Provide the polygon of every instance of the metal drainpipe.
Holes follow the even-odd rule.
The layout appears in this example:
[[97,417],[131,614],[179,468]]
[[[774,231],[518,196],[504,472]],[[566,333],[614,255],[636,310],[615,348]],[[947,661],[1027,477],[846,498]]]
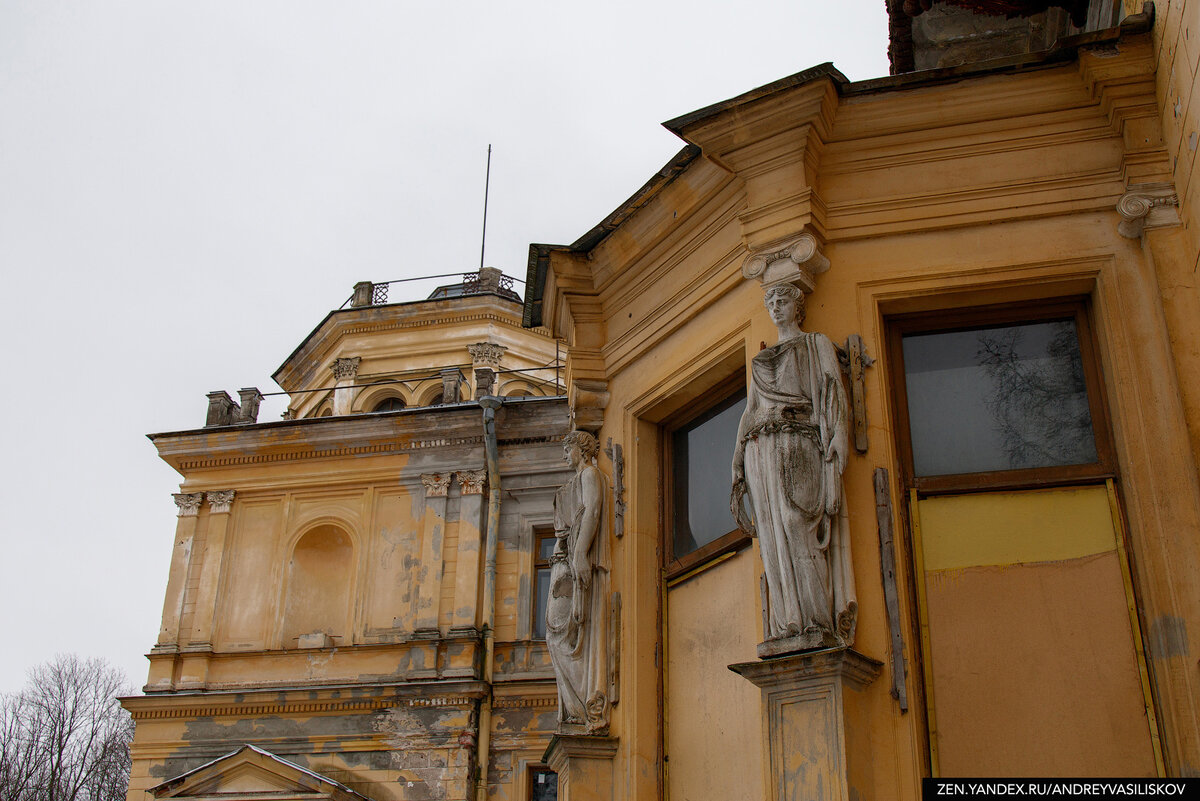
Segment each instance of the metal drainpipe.
[[484,653],[483,680],[486,686],[486,696],[480,701],[476,796],[477,801],[486,801],[491,719],[492,715],[492,685],[494,669],[494,642],[495,592],[497,549],[501,494],[498,448],[495,427],[495,412],[504,403],[501,398],[489,395],[479,399],[483,414],[487,477],[489,487],[486,536],[484,586],[483,598],[484,606]]

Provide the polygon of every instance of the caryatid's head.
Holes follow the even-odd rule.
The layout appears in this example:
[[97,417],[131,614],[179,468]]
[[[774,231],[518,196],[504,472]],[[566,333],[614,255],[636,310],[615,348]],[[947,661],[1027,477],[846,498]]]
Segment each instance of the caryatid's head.
[[765,292],[764,303],[773,322],[778,327],[794,323],[798,325],[802,324],[805,318],[805,304],[803,292],[797,287],[788,283],[781,283],[772,286]]
[[563,441],[564,455],[569,465],[573,468],[577,468],[583,464],[588,464],[597,454],[599,450],[598,442],[594,436],[587,431],[575,430],[564,437]]

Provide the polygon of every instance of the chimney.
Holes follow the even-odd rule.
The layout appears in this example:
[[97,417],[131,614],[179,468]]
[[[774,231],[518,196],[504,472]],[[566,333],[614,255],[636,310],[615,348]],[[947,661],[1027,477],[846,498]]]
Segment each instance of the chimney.
[[241,409],[224,390],[218,390],[207,393],[208,407],[205,427],[232,425]]

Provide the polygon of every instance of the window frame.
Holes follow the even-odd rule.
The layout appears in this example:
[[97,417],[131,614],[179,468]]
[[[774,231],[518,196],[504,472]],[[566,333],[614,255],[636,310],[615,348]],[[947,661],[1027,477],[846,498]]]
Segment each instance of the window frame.
[[536,785],[535,777],[540,773],[549,774],[554,774],[556,787],[555,792],[557,798],[557,773],[548,765],[542,762],[525,762],[526,792],[522,795],[527,799],[532,799]]
[[[401,411],[408,408],[408,404],[402,396],[398,394],[384,394],[383,396],[372,399],[370,413],[387,413]],[[394,402],[401,404],[398,408],[388,409],[380,409],[385,404],[393,403]]]
[[[901,314],[887,318],[887,344],[892,401],[896,414],[896,441],[904,485],[923,495],[948,494],[984,490],[1017,490],[1099,482],[1118,476],[1108,410],[1097,349],[1090,321],[1091,303],[1086,295],[1030,302],[1008,303]],[[989,327],[1069,319],[1075,322],[1097,457],[1093,463],[917,477],[915,473],[902,342],[904,335],[976,330]]]
[[545,634],[538,636],[539,585],[538,581],[539,571],[543,569],[550,570],[550,559],[541,560],[541,543],[546,540],[556,540],[557,536],[552,525],[534,525],[532,529],[532,568],[530,585],[532,589],[529,616],[529,637],[531,641],[544,642],[546,638]]
[[691,552],[679,557],[674,554],[675,534],[675,500],[674,435],[738,395],[747,395],[744,370],[723,380],[664,420],[660,424],[663,486],[662,525],[663,578],[671,583],[688,574],[719,561],[723,557],[749,546],[752,538],[734,525],[731,530]]

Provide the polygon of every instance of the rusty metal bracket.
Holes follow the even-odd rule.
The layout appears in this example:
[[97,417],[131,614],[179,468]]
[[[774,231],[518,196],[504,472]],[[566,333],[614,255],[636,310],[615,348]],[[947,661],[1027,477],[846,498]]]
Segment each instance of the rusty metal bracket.
[[849,379],[852,423],[855,447],[859,453],[866,453],[868,449],[868,425],[865,401],[865,369],[874,364],[875,360],[867,354],[862,338],[857,334],[853,334],[848,337],[844,346],[837,347],[840,366]]
[[874,472],[874,483],[878,529],[880,542],[881,572],[890,638],[891,651],[892,695],[898,702],[902,712],[908,712],[906,684],[907,671],[904,655],[905,646],[901,626],[896,573],[896,564],[893,537],[893,518],[888,470],[884,468],[876,468]]

